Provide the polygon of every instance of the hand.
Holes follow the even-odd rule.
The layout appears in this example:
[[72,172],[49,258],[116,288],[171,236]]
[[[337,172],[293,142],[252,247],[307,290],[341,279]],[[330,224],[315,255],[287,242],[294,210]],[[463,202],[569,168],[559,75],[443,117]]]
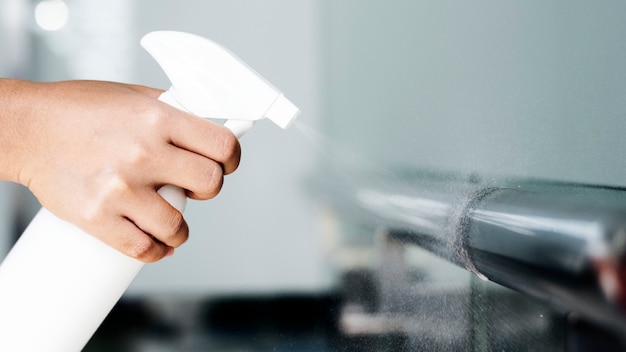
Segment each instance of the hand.
[[56,215],[74,224],[125,254],[142,261],[154,262],[170,254],[188,238],[188,227],[181,213],[156,193],[164,184],[172,184],[185,189],[189,198],[205,200],[216,196],[222,187],[223,176],[236,170],[240,159],[240,146],[234,135],[225,127],[178,110],[157,100],[162,91],[146,87],[95,81],[70,81],[51,83],[40,83],[0,79],[0,142],[3,146],[0,155],[0,177],[27,186],[44,206]]

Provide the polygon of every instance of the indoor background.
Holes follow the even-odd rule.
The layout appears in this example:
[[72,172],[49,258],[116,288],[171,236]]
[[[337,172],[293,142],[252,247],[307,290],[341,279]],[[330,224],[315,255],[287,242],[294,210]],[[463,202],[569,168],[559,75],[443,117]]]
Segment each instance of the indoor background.
[[[202,35],[224,45],[280,89],[302,112],[296,125],[285,131],[264,120],[242,139],[243,158],[238,172],[227,177],[220,196],[208,202],[191,201],[185,214],[190,226],[190,240],[172,257],[145,267],[86,350],[173,351],[410,351],[433,350],[584,351],[568,327],[567,312],[493,283],[481,283],[470,273],[417,248],[407,248],[408,267],[415,268],[409,282],[433,289],[426,299],[400,297],[403,324],[372,318],[363,324],[347,319],[353,311],[375,313],[381,303],[380,262],[380,229],[345,214],[343,197],[335,188],[359,187],[360,178],[391,183],[398,174],[422,171],[460,175],[489,184],[512,178],[578,183],[617,188],[626,187],[626,139],[626,4],[621,2],[559,1],[393,1],[269,0],[265,1],[129,0],[0,0],[0,76],[38,80],[97,79],[142,84],[166,89],[170,86],[163,72],[138,43],[143,34],[156,30],[178,30]],[[39,206],[25,189],[0,183],[0,253],[5,254]],[[481,307],[490,307],[500,319],[456,319]],[[474,300],[477,290],[511,300],[511,305]],[[493,329],[492,323],[507,327],[497,337],[485,332]],[[435,297],[449,297],[447,304]]]

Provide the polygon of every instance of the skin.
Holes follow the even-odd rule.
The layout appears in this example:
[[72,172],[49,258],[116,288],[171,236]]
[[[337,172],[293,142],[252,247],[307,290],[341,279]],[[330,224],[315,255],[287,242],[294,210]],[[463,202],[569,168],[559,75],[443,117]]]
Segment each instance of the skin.
[[174,250],[187,240],[190,231],[182,214],[158,195],[157,190],[166,183],[184,188],[191,199],[205,200],[215,197],[221,189],[224,176],[235,171],[239,163],[241,151],[238,140],[228,129],[220,125],[178,110],[156,99],[163,91],[146,87],[99,81],[69,81],[45,83],[6,79],[0,79],[0,179],[21,184],[29,188],[43,206],[59,217],[73,223],[123,253],[144,262],[153,262],[173,254]]

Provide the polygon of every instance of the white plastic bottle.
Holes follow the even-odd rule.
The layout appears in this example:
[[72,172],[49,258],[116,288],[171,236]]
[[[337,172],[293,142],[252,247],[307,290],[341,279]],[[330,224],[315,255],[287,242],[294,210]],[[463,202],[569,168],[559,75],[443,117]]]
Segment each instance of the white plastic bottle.
[[[0,352],[65,352],[80,351],[88,341],[142,267],[143,263],[124,255],[71,224],[56,217],[46,209],[42,208],[0,266]],[[172,87],[160,97],[162,101],[198,116],[210,118],[229,119],[225,124],[239,137],[251,128],[255,120],[267,118],[286,129],[300,111],[277,90],[232,54],[212,41],[187,33],[165,31],[148,33],[140,43],[159,63],[172,83]],[[185,192],[176,186],[165,186],[158,192],[181,212],[186,204]]]

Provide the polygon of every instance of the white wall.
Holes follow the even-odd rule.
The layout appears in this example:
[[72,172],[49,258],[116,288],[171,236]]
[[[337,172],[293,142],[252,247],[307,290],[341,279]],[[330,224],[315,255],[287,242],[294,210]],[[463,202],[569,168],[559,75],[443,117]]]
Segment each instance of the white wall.
[[31,67],[29,57],[31,53],[30,48],[31,43],[29,29],[31,14],[31,7],[28,0],[0,0],[0,77],[12,77],[17,78],[29,76],[28,72]]
[[501,176],[538,177],[569,181],[626,186],[625,130],[626,94],[626,6],[624,2],[552,1],[416,1],[410,0],[361,2],[357,0],[329,1],[322,13],[325,72],[324,89],[327,111],[326,130],[346,146],[376,163],[469,172]]

